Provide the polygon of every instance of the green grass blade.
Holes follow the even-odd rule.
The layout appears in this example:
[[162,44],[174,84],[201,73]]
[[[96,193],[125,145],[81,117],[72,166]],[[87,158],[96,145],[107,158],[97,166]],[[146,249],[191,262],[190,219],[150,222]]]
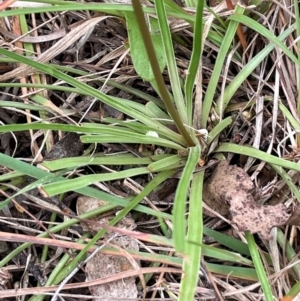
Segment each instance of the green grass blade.
[[288,173],[284,171],[282,167],[274,165],[275,164],[270,164],[272,168],[276,171],[285,182],[287,186],[289,186],[290,189],[292,193],[296,198],[299,203],[300,203],[300,192],[298,187],[294,184],[293,180],[289,175]]
[[294,300],[295,297],[298,296],[298,295],[300,291],[300,281],[297,281],[285,296],[284,295],[285,299],[284,300],[290,301]]
[[147,165],[153,162],[151,158],[145,157],[137,157],[132,154],[112,154],[108,155],[104,154],[98,157],[90,157],[86,156],[80,157],[75,157],[59,159],[51,161],[43,161],[40,165],[51,171],[54,171],[66,168],[70,169],[71,168],[77,168],[89,165],[118,165],[116,166],[123,165]]
[[192,127],[193,121],[192,123],[193,107],[193,90],[202,54],[202,41],[203,21],[203,17],[204,1],[198,1],[195,18],[193,44],[192,53],[190,61],[184,88],[185,92],[186,103],[187,111],[188,125]]
[[[284,253],[287,259],[291,262],[293,262],[297,256],[297,253],[299,252],[296,252],[284,233],[282,231],[280,228],[277,228],[277,241],[280,246],[284,251]],[[293,269],[296,276],[297,274],[298,279],[300,279],[300,263],[298,263],[294,265],[293,264]]]
[[[124,208],[117,214],[121,216],[122,217],[124,217],[132,210],[148,195],[153,191],[162,183],[173,175],[176,171],[177,170],[168,170],[159,173],[151,180],[137,196],[133,198],[129,205]],[[160,238],[164,239],[166,238],[162,237]]]
[[[16,159],[0,153],[0,165],[1,165],[21,173],[29,176],[35,179],[42,179],[48,176],[49,178],[49,172],[40,169],[36,167]],[[77,192],[84,195],[103,200],[112,204],[115,206],[119,206],[126,207],[132,198],[132,197],[127,198],[123,199],[96,189],[88,187],[84,187],[86,188],[76,189],[76,193]],[[154,210],[141,205],[138,205],[135,210],[143,213],[155,216],[172,220],[172,215],[159,211]],[[56,180],[63,180],[66,178],[61,177],[57,177]]]
[[209,145],[222,131],[230,125],[232,124],[232,117],[227,117],[219,122],[209,133],[209,135],[207,139],[207,144]]
[[17,171],[10,171],[12,172],[8,172],[4,174],[0,175],[0,183],[3,183],[5,181],[19,177],[25,174],[22,173]]
[[81,136],[81,141],[84,143],[136,143],[154,145],[158,145],[170,148],[177,150],[184,150],[185,148],[171,141],[161,138],[154,137],[143,135],[145,136],[135,134],[130,136],[129,135],[125,136],[107,135],[97,135]]
[[47,184],[43,186],[44,191],[50,196],[56,195],[62,193],[70,191],[74,191],[78,189],[83,188],[95,183],[100,182],[108,181],[127,178],[134,176],[151,173],[147,167],[141,167],[139,168],[134,168],[118,172],[89,175],[80,176],[79,178],[65,180],[61,181],[57,181],[53,183]]
[[[38,2],[52,4],[56,6],[33,7],[27,8],[21,8],[12,10],[0,11],[0,17],[5,17],[17,15],[23,15],[46,12],[72,11],[83,10],[89,10],[103,12],[119,16],[123,16],[124,14],[120,12],[133,11],[132,7],[128,5],[124,5],[118,4],[118,6],[112,4],[96,3],[98,4],[84,3],[76,3],[69,1],[52,1],[49,0],[45,1],[35,1]],[[155,13],[154,9],[146,8],[145,7],[145,11]]]
[[182,175],[178,184],[175,196],[174,203],[173,211],[174,221],[173,227],[174,226],[173,236],[175,248],[177,252],[186,253],[185,247],[186,249],[185,234],[186,231],[185,226],[185,213],[187,197],[190,185],[194,170],[197,164],[201,154],[201,150],[200,145],[196,145],[195,147],[189,148],[190,151],[187,163],[183,170]]
[[[215,109],[217,114],[221,116],[235,92],[236,92],[251,73],[267,56],[274,48],[276,46],[272,43],[264,48],[254,57],[245,65],[239,73],[226,88],[222,100],[220,97],[217,101],[217,105]],[[293,26],[291,26],[281,34],[277,39],[281,41],[288,37],[295,29]]]
[[236,277],[239,279],[243,279],[253,281],[258,281],[258,277],[255,269],[251,268],[238,267],[232,266],[228,266],[224,264],[220,265],[221,264],[206,263],[206,265],[210,272],[217,274],[225,275],[227,278],[229,274],[232,277]]
[[56,174],[53,173],[46,175],[40,179],[31,183],[19,190],[14,194],[5,200],[0,202],[0,210],[3,210],[5,206],[7,206],[13,198],[14,198],[22,194],[38,187],[47,182],[52,181],[56,178],[61,176],[67,171],[65,170],[55,173]]
[[146,104],[145,107],[147,111],[147,115],[150,117],[158,119],[162,119],[169,120],[173,124],[175,123],[171,120],[169,115],[168,115],[159,107],[153,102],[151,101]]
[[204,227],[203,231],[205,235],[206,235],[213,238],[218,242],[223,245],[233,250],[245,255],[250,256],[248,245],[241,241],[233,237],[224,234],[206,227]]
[[273,164],[289,169],[300,171],[300,164],[292,162],[289,161],[284,159],[273,156],[264,152],[251,147],[246,146],[242,146],[231,143],[223,143],[214,151],[217,152],[226,152],[240,154],[258,159],[268,163]]
[[[217,58],[215,64],[205,95],[202,108],[201,123],[201,128],[206,128],[206,124],[210,113],[216,89],[225,60],[238,26],[238,22],[232,19],[230,22],[222,43],[219,50]],[[235,12],[243,15],[244,9],[238,5],[235,7]],[[224,107],[220,108],[220,112],[224,111]],[[222,106],[222,102],[220,102],[219,106]]]
[[[270,41],[280,48],[296,65],[296,66],[300,66],[300,63],[296,56],[288,48],[283,42],[264,26],[260,24],[254,20],[246,16],[242,15],[240,15],[236,13],[229,17],[229,19],[241,23],[267,38],[268,41]],[[291,25],[291,26],[295,28],[295,25]]]
[[[139,0],[132,0],[132,4],[134,8],[135,15],[139,23],[139,27],[142,33],[143,40],[146,48],[149,60],[151,62],[152,70],[155,76],[155,83],[158,89],[158,93],[163,101],[168,112],[172,118],[178,130],[181,134],[187,146],[192,146],[195,144],[193,140],[184,126],[183,121],[185,119],[181,119],[179,114],[175,108],[172,100],[164,82],[162,75],[160,71],[157,59],[151,39],[142,8]],[[162,2],[156,2],[159,4],[163,4]],[[180,114],[186,114],[185,110],[184,112]],[[167,58],[168,63],[168,54],[166,54]],[[162,7],[164,12],[164,4]],[[176,109],[179,109],[178,105]],[[164,21],[167,22],[167,19]]]
[[188,230],[187,235],[187,239],[185,251],[186,255],[183,260],[183,270],[184,276],[181,281],[180,286],[179,301],[193,301],[196,288],[199,276],[201,253],[202,247],[199,243],[202,241],[203,231],[202,206],[202,191],[203,187],[204,171],[202,171],[195,174],[192,181],[189,202]]
[[251,234],[247,231],[245,234],[249,247],[249,248],[251,255],[255,268],[258,278],[261,284],[262,289],[264,293],[265,299],[267,301],[274,301],[273,297],[271,287],[262,263],[255,241],[252,234]]
[[298,122],[293,116],[290,110],[281,102],[279,102],[279,108],[282,112],[282,113],[285,117],[291,124],[293,128],[294,129],[298,129],[300,128],[300,124]]
[[[95,3],[83,3],[67,1],[53,0],[37,0],[34,2],[48,3],[54,5],[47,7],[35,7],[16,9],[12,10],[0,11],[0,17],[5,17],[17,15],[38,13],[49,12],[72,11],[88,10],[105,13],[122,17],[124,17],[124,12],[132,12],[134,8],[130,5],[115,4]],[[181,10],[168,10],[168,16],[172,16],[186,21],[193,25],[194,21],[194,16],[185,12]],[[155,15],[156,11],[153,7],[145,6],[143,8],[143,12]]]
[[182,92],[175,58],[172,39],[170,29],[168,23],[168,19],[166,13],[164,1],[158,0],[155,1],[155,6],[157,14],[159,25],[161,31],[163,44],[167,62],[168,71],[174,99],[178,113],[180,117],[182,123],[187,124],[187,115],[185,103]]
[[252,266],[253,265],[252,261],[244,257],[239,253],[237,253],[223,249],[207,245],[205,245],[200,242],[198,245],[202,246],[202,255],[205,256],[221,260],[222,261],[229,261],[233,262],[237,264],[240,264]]
[[149,170],[152,172],[156,172],[168,169],[174,169],[174,166],[179,166],[183,167],[186,160],[180,156],[178,155],[174,155],[152,163],[148,165]]
[[[162,133],[163,132],[167,133],[168,132],[175,137],[174,135],[175,133],[171,130],[138,111],[133,109],[132,107],[125,106],[123,100],[119,103],[116,98],[110,97],[96,89],[91,87],[86,84],[79,81],[47,65],[42,64],[31,60],[23,56],[18,55],[12,52],[6,50],[0,47],[0,54],[11,57],[37,69],[49,74],[74,86],[89,94],[91,96],[93,96],[107,104],[124,113],[130,116],[155,129],[159,132],[159,129],[163,129]],[[181,140],[183,144],[186,143],[184,139],[178,135]],[[183,125],[182,126],[186,132]],[[188,139],[191,140],[191,138]]]

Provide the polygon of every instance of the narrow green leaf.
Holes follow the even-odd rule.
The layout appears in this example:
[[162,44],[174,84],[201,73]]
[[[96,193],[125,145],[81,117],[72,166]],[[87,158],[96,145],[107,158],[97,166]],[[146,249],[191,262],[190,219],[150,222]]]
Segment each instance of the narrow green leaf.
[[212,273],[224,275],[225,275],[227,278],[229,274],[231,277],[235,277],[239,279],[243,279],[253,281],[258,281],[258,277],[255,269],[251,268],[238,267],[234,266],[229,266],[224,264],[220,264],[206,263],[206,265],[210,272]]
[[[29,59],[25,57],[12,52],[6,50],[0,47],[0,54],[9,57],[13,58],[17,60],[44,72],[49,74],[70,84],[95,97],[103,102],[124,113],[155,129],[159,133],[160,131],[166,134],[168,132],[174,137],[176,133],[142,113],[136,110],[131,107],[125,106],[126,100],[124,99],[121,101],[115,97],[111,97],[88,85],[82,82],[78,81],[70,76],[63,73],[49,66]],[[177,141],[181,141],[183,145],[188,141],[190,145],[193,145],[193,142],[190,137],[187,133],[185,128],[181,125],[177,126],[179,126],[181,133],[184,133],[184,138],[177,134]],[[177,122],[180,121],[177,117]],[[175,116],[177,113],[175,110]]]
[[[182,118],[182,116],[186,116],[185,110],[181,112],[182,101],[182,97],[177,99],[178,103],[176,102],[177,108],[175,109],[170,93],[166,87],[161,73],[159,69],[158,63],[154,48],[146,22],[141,4],[139,0],[132,0],[132,5],[137,18],[140,30],[142,33],[143,41],[146,48],[149,60],[151,63],[152,69],[155,76],[153,81],[157,87],[157,90],[160,96],[163,101],[168,112],[172,118],[178,130],[181,134],[182,138],[187,146],[195,146],[195,141],[194,143],[195,138],[193,134],[191,136],[184,126],[184,121],[187,118]],[[166,28],[162,28],[161,24],[160,15],[158,14],[159,23],[162,35],[165,34]],[[164,14],[164,4],[159,0],[156,4],[156,8],[157,7],[162,4],[161,9],[162,7],[161,13]],[[167,30],[169,34],[167,18],[163,16],[162,21],[167,24]],[[172,87],[176,99],[176,92],[179,87]],[[166,49],[165,40],[164,42],[165,37],[163,36],[165,51],[166,55],[168,55]],[[170,68],[169,64],[167,68]],[[168,56],[167,59],[168,62]]]
[[[279,245],[282,249],[288,261],[293,262],[296,257],[298,252],[296,252],[291,244],[287,238],[286,239],[286,234],[282,232],[283,231],[279,228],[277,228],[277,241]],[[293,264],[293,266],[292,268],[295,274],[297,275],[298,279],[300,279],[300,263],[296,263],[298,264]]]
[[297,281],[292,287],[289,291],[284,297],[287,299],[285,300],[294,300],[295,297],[298,296],[298,295],[300,291],[300,281]]
[[154,118],[158,120],[159,119],[163,119],[162,122],[163,124],[168,121],[173,124],[175,123],[171,120],[171,119],[169,115],[167,114],[159,107],[153,102],[148,102],[145,106],[148,112],[147,116]]
[[87,156],[80,157],[76,157],[66,158],[49,161],[45,161],[39,165],[41,165],[51,171],[53,171],[65,168],[77,168],[88,165],[141,165],[150,164],[153,162],[151,158],[145,157],[137,157],[132,154],[117,154],[115,155],[103,155],[99,157],[85,157]]
[[[0,165],[4,166],[8,168],[29,176],[35,179],[41,179],[52,176],[47,172],[29,164],[8,156],[0,153]],[[116,206],[126,207],[132,198],[132,197],[125,198],[120,198],[115,196],[93,188],[89,187],[75,189],[75,191],[81,194],[106,201]],[[172,215],[159,211],[154,210],[150,208],[140,205],[134,208],[137,211],[167,219],[172,220]],[[54,180],[67,180],[62,177],[57,177],[57,173]]]
[[141,144],[158,145],[171,148],[177,150],[184,150],[185,148],[171,141],[161,138],[154,137],[143,135],[144,136],[141,135],[137,137],[137,134],[133,136],[133,137],[129,135],[124,136],[108,135],[99,135],[81,136],[81,141],[84,143],[132,143]]
[[63,124],[49,123],[43,122],[32,122],[34,123],[19,124],[15,124],[5,125],[0,127],[0,132],[18,131],[47,129],[48,130],[58,130],[67,132],[99,134],[101,133],[114,135],[131,135],[135,132],[130,129],[120,127],[116,127],[99,124],[83,124],[82,126]]
[[1,175],[0,176],[0,183],[3,183],[5,181],[19,177],[25,174],[22,173],[17,171],[12,171],[10,172],[5,173]]
[[183,167],[186,161],[185,159],[178,155],[174,155],[164,159],[154,162],[148,165],[149,170],[152,172],[156,172],[164,170],[173,169],[173,170],[179,167]]
[[231,143],[223,143],[214,151],[217,152],[225,152],[241,154],[247,156],[253,157],[268,163],[277,165],[286,168],[298,171],[300,171],[300,164],[296,163],[280,158],[274,156],[266,153],[257,149],[247,146],[242,146]]
[[[300,66],[300,62],[297,58],[287,46],[277,37],[269,30],[267,28],[256,21],[244,15],[240,15],[237,11],[236,13],[230,16],[229,19],[241,23],[267,38],[268,41],[270,41],[280,48],[297,66]],[[292,25],[293,27],[296,25]]]
[[206,142],[207,142],[208,146],[220,133],[222,133],[224,129],[228,127],[228,126],[232,124],[232,117],[227,117],[219,122],[209,133],[209,135]]
[[215,239],[216,241],[225,246],[233,250],[245,255],[250,256],[250,254],[249,249],[247,244],[233,237],[224,234],[218,231],[213,230],[207,227],[204,227],[203,230],[204,234]]
[[163,44],[164,48],[164,51],[166,55],[167,65],[174,99],[178,113],[183,124],[187,124],[187,116],[186,107],[181,88],[179,76],[175,57],[174,52],[172,39],[167,17],[166,12],[164,1],[158,0],[155,1],[155,6],[157,14],[159,25],[161,31]]
[[58,177],[63,175],[66,171],[65,170],[57,173],[53,174],[46,173],[44,177],[40,179],[29,184],[21,189],[10,197],[5,200],[0,202],[0,210],[3,210],[4,207],[7,206],[12,199],[22,194],[40,186],[42,184],[53,181]]
[[94,175],[89,175],[81,176],[78,178],[72,179],[68,179],[63,181],[59,181],[52,183],[44,185],[43,186],[44,191],[50,196],[56,195],[62,193],[70,191],[74,191],[78,189],[83,188],[98,182],[110,181],[113,180],[126,178],[143,174],[151,173],[147,167],[141,167],[139,168],[135,168],[118,172],[98,174]]
[[272,164],[270,164],[272,168],[276,171],[285,182],[287,186],[289,186],[290,189],[292,193],[299,203],[300,203],[300,193],[299,188],[295,185],[293,180],[289,175],[288,173],[284,171],[282,167]]
[[[217,101],[217,105],[215,109],[217,114],[221,116],[235,92],[236,92],[251,73],[274,48],[275,44],[271,43],[265,47],[245,65],[239,73],[231,82],[226,88],[222,100],[220,97]],[[295,29],[293,25],[292,25],[281,34],[277,37],[281,41],[288,37]]]
[[205,256],[221,260],[222,261],[230,261],[238,264],[242,264],[252,266],[253,262],[250,260],[241,256],[241,254],[230,251],[224,249],[218,248],[200,243],[199,243],[202,248],[202,254]]
[[183,268],[184,276],[181,281],[180,286],[179,301],[194,300],[194,296],[199,276],[201,254],[202,248],[201,241],[202,243],[203,229],[202,206],[202,194],[204,175],[204,170],[195,174],[192,181],[189,201],[188,229],[187,236],[187,240],[185,250],[186,255],[183,260]]
[[188,193],[190,187],[190,183],[192,179],[194,170],[197,164],[201,154],[201,149],[199,144],[194,147],[189,148],[190,151],[186,165],[183,171],[179,182],[177,188],[174,201],[173,213],[174,219],[174,225],[173,236],[175,248],[177,252],[186,253],[185,231],[186,233],[185,220],[185,212]]
[[200,62],[202,55],[202,41],[203,21],[203,17],[204,1],[197,1],[197,6],[195,18],[193,43],[192,52],[190,61],[184,88],[185,90],[185,94],[187,106],[188,126],[192,126],[193,122],[192,121],[193,99],[192,100],[193,93],[193,89]]
[[[238,26],[238,21],[231,20],[219,50],[218,54],[213,71],[206,91],[205,96],[203,103],[201,119],[201,128],[206,128],[206,124],[210,113],[216,89],[225,60]],[[237,5],[234,12],[238,13],[243,14],[244,8]],[[223,104],[220,100],[219,106],[223,108],[219,110],[221,111],[225,109],[222,106]]]
[[264,293],[265,299],[267,301],[272,301],[274,300],[269,280],[268,279],[265,271],[254,239],[252,234],[251,234],[247,231],[245,234],[249,247],[250,252],[255,268],[258,278],[261,284],[262,289]]

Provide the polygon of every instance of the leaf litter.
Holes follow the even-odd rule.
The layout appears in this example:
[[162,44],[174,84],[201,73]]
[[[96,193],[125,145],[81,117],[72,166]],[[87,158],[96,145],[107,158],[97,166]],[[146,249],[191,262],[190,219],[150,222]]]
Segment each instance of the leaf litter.
[[[299,210],[297,206],[290,212],[282,205],[278,206],[262,205],[258,205],[252,195],[254,190],[254,186],[249,176],[239,167],[232,165],[224,165],[225,162],[221,162],[213,174],[206,182],[204,192],[204,198],[211,208],[217,212],[225,216],[231,216],[232,223],[236,225],[240,231],[244,231],[248,230],[254,233],[260,233],[263,238],[270,238],[270,230],[273,226],[286,224],[299,225],[299,218],[297,214]],[[99,41],[99,35],[94,37],[94,41],[97,37],[97,42],[92,41],[93,35],[89,38],[89,43],[92,48],[92,52],[99,53],[102,48],[106,53],[109,49],[118,47],[103,47],[98,45],[100,40],[107,44],[112,45],[111,41],[119,43],[127,37],[119,34],[111,33],[111,27],[115,32],[117,28],[116,24],[106,28],[104,23],[113,22],[114,18],[108,19],[101,23],[101,30],[97,30],[97,32],[107,32],[114,37],[110,39],[103,35]],[[86,53],[81,52],[84,55],[71,62],[74,69],[78,66],[81,68],[85,68],[96,71],[108,70],[109,71],[114,68],[114,61],[109,65],[105,55],[102,59],[107,64],[86,63],[84,60]],[[114,74],[114,78],[116,81],[123,82],[131,86],[132,84],[124,74],[128,74],[128,68],[131,67],[125,64],[120,66],[120,68],[115,70]],[[185,55],[190,51],[188,48],[183,48],[185,53],[176,52],[176,56],[179,60],[178,65],[182,63],[186,63],[186,66],[179,70],[183,75],[187,68],[189,57]],[[237,135],[241,138],[240,144],[251,144],[251,139],[247,139],[247,135],[250,131],[252,127],[249,127],[249,131],[243,136],[242,124],[240,125],[236,122],[237,126]],[[209,66],[204,66],[203,79],[203,86],[205,91],[205,85],[210,77],[211,73],[209,69],[213,68],[213,63]],[[59,49],[62,54],[66,47],[65,40],[60,40],[64,45],[64,47],[57,47],[57,44],[50,48],[52,54],[47,56],[47,60],[57,54],[54,50]],[[95,270],[103,268],[102,266],[98,266],[96,261],[94,268],[86,269],[86,277],[97,277]],[[235,94],[233,101],[241,107],[246,106],[241,101],[245,101],[244,92],[240,96]],[[145,88],[146,84],[136,80],[135,84],[140,90],[144,89],[148,93],[152,91],[150,86]],[[87,116],[94,119],[100,115],[96,108],[87,115]],[[82,225],[85,230],[94,233],[99,230],[97,227],[93,228]],[[79,105],[81,102],[85,107],[87,103],[83,103],[83,96],[78,104],[74,102],[75,109],[80,108],[79,112],[83,110]],[[98,257],[98,261],[102,261],[104,265],[109,265],[110,261],[106,262],[107,257]],[[251,86],[255,91],[256,85],[259,86],[262,84],[258,81],[251,82]],[[119,268],[127,265],[131,268],[129,260],[119,264]],[[290,81],[282,81],[282,85],[292,86],[294,88]],[[233,278],[228,277],[229,280],[227,284],[228,286],[232,284],[232,289],[235,289],[233,282],[229,283]],[[248,296],[250,297],[244,300],[258,300],[259,297]],[[273,214],[274,218],[273,222],[270,218],[265,219],[268,214]],[[126,248],[135,249],[127,245],[122,245],[121,248],[128,249]],[[280,20],[279,20],[276,28],[281,28],[285,25],[279,24]],[[268,113],[268,109],[264,106],[264,116]],[[0,113],[1,117],[7,111],[3,109]],[[239,283],[235,282],[237,287],[243,286],[243,283]],[[226,291],[231,291],[224,285],[225,291],[224,296],[226,296]],[[13,75],[15,78],[23,75],[14,73]],[[276,136],[279,137],[282,135],[277,129]],[[214,54],[211,56],[213,60],[207,59],[210,64],[214,59]],[[184,32],[185,35],[190,35],[189,29]],[[213,52],[211,49],[206,48],[206,53]],[[68,55],[64,55],[64,60],[68,62]],[[253,95],[246,91],[250,100]],[[111,94],[117,93],[116,89],[111,90]],[[167,283],[172,285],[172,280],[168,279]],[[264,149],[262,142],[259,148]],[[260,222],[262,223],[263,227],[258,227]],[[91,288],[91,292],[95,297],[97,292],[93,293]],[[84,15],[84,21],[89,20]],[[85,200],[84,204],[88,204],[90,202]],[[269,81],[262,77],[261,77],[265,82]],[[264,126],[264,130],[268,130],[267,126]],[[231,179],[231,186],[229,186],[229,179]],[[220,172],[219,178],[216,170]],[[22,157],[19,150],[18,156]],[[100,27],[100,22],[96,26],[96,27]],[[131,78],[135,78],[134,72]],[[286,77],[290,78],[293,76],[287,75]],[[62,99],[64,99],[66,95],[62,95]],[[281,98],[285,101],[285,95]],[[287,99],[293,99],[293,97],[287,97]],[[69,108],[68,104],[61,104],[64,105]],[[257,226],[256,228],[252,227],[253,224]],[[9,151],[9,144],[7,147],[7,151]],[[266,119],[263,124],[267,124]],[[101,221],[105,217],[100,217]],[[261,91],[263,95],[266,92]],[[178,283],[174,281],[173,285]],[[178,49],[182,46],[179,44]],[[42,55],[38,58],[42,59]],[[227,80],[231,80],[229,76]],[[105,204],[97,204],[101,206]],[[118,243],[111,242],[116,245]],[[239,298],[235,300],[243,300]],[[14,71],[19,70],[14,68]],[[9,77],[9,74],[4,75]],[[277,118],[277,114],[272,115],[276,115],[275,119]],[[215,180],[215,185],[212,184]],[[133,292],[136,292],[133,287]],[[68,17],[71,19],[72,15]],[[269,22],[273,24],[272,20]],[[256,41],[258,46],[260,44]],[[47,47],[45,51],[47,54]],[[280,66],[283,68],[284,64]],[[287,70],[290,72],[291,68]],[[53,97],[54,94],[49,96]],[[23,150],[26,148],[26,144]]]

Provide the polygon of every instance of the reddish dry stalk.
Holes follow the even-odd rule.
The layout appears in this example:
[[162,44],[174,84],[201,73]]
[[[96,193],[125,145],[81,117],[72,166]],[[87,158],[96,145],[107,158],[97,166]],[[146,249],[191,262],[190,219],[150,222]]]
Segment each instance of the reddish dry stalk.
[[[68,241],[64,241],[56,239],[45,238],[25,235],[12,233],[0,232],[0,241],[24,242],[33,243],[31,244],[47,245],[53,247],[60,247],[68,249],[68,248],[77,250],[81,250],[87,245]],[[171,264],[175,266],[181,266],[180,263],[173,262],[171,263],[161,258],[158,259],[154,254],[153,258],[147,257],[146,261],[159,261],[166,264]],[[118,256],[122,255],[118,250],[114,249],[101,249],[101,253],[110,255],[114,255]],[[134,258],[141,260],[146,260],[141,254],[133,252],[129,252],[132,256]],[[87,252],[93,252],[96,248],[96,246],[91,246]]]
[[[159,267],[153,267],[149,268],[142,268],[138,271],[134,270],[118,273],[112,276],[103,277],[103,278],[85,282],[77,283],[66,284],[61,290],[76,288],[81,288],[90,286],[99,285],[123,279],[124,278],[136,276],[140,273],[146,274],[155,273],[159,273],[163,272],[168,273],[176,273],[181,274],[182,270],[181,269],[166,267],[161,268]],[[51,292],[56,290],[60,286],[52,286],[50,287],[40,287],[20,289],[12,289],[0,291],[0,299],[25,295],[34,294],[40,295],[47,292]]]
[[6,0],[8,1],[4,1],[4,2],[0,4],[0,11],[5,9],[10,6],[10,5],[16,1],[17,0]]
[[[237,30],[237,34],[243,48],[244,52],[246,51],[247,45],[246,39],[242,28],[241,24],[239,24]],[[231,0],[226,0],[226,2],[228,10],[234,10],[234,6]]]

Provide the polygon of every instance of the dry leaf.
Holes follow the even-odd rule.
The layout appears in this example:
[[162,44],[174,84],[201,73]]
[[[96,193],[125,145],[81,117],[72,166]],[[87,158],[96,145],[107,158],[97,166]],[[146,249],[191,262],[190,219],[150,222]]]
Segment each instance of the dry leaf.
[[[101,254],[100,251],[88,262],[85,269],[86,273],[86,280],[92,280],[108,276],[113,276],[114,274],[134,269],[132,265],[126,257]],[[89,287],[91,294],[98,297],[103,301],[119,300],[120,301],[137,298],[138,292],[135,282],[135,277],[129,277],[127,278],[100,285],[93,286]],[[77,213],[81,214],[108,204],[106,202],[85,196],[80,196],[77,201]],[[110,244],[113,244],[125,250],[127,249],[139,251],[139,247],[137,241],[127,236],[117,236],[110,241]],[[120,227],[135,228],[134,221],[129,214],[128,216],[122,219],[116,226]],[[94,234],[101,229],[97,223],[92,223],[80,222],[85,231],[89,231]],[[106,211],[105,216],[94,217],[91,221],[96,221],[100,223],[107,223],[113,218],[115,213],[113,212],[107,213]],[[111,238],[115,234],[108,231],[104,238],[107,239]]]
[[254,186],[248,174],[241,168],[234,165],[230,165],[225,161],[221,161],[216,167],[213,173],[204,185],[203,199],[213,210],[223,215],[229,215],[233,223],[238,227],[239,231],[250,231],[250,233],[258,233],[265,239],[271,239],[270,231],[273,227],[286,224],[290,216],[282,203],[274,206],[261,206],[256,203],[251,193],[254,189]]
[[12,279],[13,279],[11,274],[7,269],[1,268],[0,271],[0,290],[7,290],[11,285]]

